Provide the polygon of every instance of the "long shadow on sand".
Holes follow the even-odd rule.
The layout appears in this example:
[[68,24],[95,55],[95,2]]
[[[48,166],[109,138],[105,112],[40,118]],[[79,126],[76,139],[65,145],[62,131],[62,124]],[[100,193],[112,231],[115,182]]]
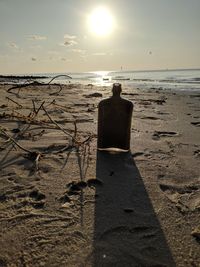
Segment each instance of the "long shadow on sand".
[[125,153],[111,154],[107,152],[98,152],[97,157],[96,175],[104,184],[96,188],[96,203],[95,210],[93,263],[93,267],[116,266],[125,267],[132,266],[143,267],[175,266],[174,262],[159,222],[157,218],[140,174],[130,153]]

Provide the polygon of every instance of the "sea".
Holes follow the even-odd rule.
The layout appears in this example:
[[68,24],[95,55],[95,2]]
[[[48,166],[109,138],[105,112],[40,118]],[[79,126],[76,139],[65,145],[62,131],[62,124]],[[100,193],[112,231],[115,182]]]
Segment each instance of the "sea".
[[[42,79],[38,79],[38,81],[48,82],[54,77],[60,75],[60,76],[53,80],[54,83],[66,84],[70,83],[92,85],[106,86],[110,86],[114,83],[120,83],[124,86],[128,87],[146,89],[167,89],[171,90],[200,91],[200,69],[176,69],[170,70],[157,70],[135,71],[102,71],[80,72],[52,73],[25,74],[27,75],[40,76],[46,77]],[[68,75],[73,79],[70,79],[63,75]],[[24,80],[20,82],[24,83]]]

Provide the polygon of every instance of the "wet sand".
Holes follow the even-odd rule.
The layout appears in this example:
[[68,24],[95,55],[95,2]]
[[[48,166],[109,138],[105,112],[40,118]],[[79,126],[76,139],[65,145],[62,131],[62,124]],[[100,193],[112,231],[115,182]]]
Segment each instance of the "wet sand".
[[60,87],[55,85],[43,86],[30,86],[9,91],[10,85],[0,85],[0,170],[0,266],[140,266],[199,266],[200,258],[200,168],[200,94],[193,92],[178,92],[158,90],[146,90],[123,88],[123,97],[133,102],[134,106],[131,134],[131,152],[119,154],[100,152],[96,150],[97,134],[97,108],[99,101],[111,95],[111,88],[70,84]]

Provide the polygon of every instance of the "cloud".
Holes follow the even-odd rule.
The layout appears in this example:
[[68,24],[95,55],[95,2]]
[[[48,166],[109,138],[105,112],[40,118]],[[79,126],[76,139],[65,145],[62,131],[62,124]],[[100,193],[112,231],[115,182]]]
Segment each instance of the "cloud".
[[72,49],[72,52],[81,54],[85,54],[87,52],[85,50],[79,49]]
[[46,36],[36,35],[29,35],[28,38],[28,40],[45,40],[48,38]]
[[67,59],[63,57],[59,59],[62,61],[71,62],[71,60],[69,59]]
[[9,43],[8,44],[8,45],[10,48],[19,49],[19,48],[15,42],[11,42]]
[[86,50],[78,49],[72,49],[71,51],[78,54],[80,57],[81,58],[86,59],[87,57]]
[[51,50],[47,52],[48,54],[53,55],[58,55],[59,53],[60,52],[53,50]]
[[108,55],[104,52],[97,52],[99,53],[94,53],[91,55],[98,56],[103,56]]
[[34,45],[30,46],[30,49],[41,49],[41,46],[39,45]]
[[80,55],[80,58],[84,61],[86,62],[88,58],[88,56],[86,55]]
[[65,40],[63,44],[65,46],[72,46],[77,44],[78,43],[74,40]]
[[7,54],[0,54],[0,58],[3,59],[5,59],[9,57]]
[[79,42],[76,41],[77,37],[73,35],[65,34],[64,37],[64,43],[60,45],[67,46],[72,46],[77,44]]
[[72,39],[73,40],[77,38],[77,37],[73,35],[65,34],[64,37],[64,39]]
[[34,57],[32,57],[31,59],[32,61],[36,61],[38,60]]

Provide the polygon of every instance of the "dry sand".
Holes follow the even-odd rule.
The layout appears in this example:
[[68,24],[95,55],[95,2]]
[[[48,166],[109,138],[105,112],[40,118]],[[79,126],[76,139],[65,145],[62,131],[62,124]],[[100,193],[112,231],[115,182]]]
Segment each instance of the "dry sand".
[[[6,92],[10,85],[0,85],[0,124],[1,128],[0,143],[0,266],[60,266],[126,267],[131,266],[145,267],[172,266],[200,266],[200,140],[199,136],[200,118],[200,94],[175,92],[156,90],[123,89],[124,97],[134,102],[131,139],[131,153],[112,154],[96,151],[97,106],[100,100],[109,96],[111,88],[70,84],[62,87],[62,91],[57,95],[58,86],[32,86],[21,88],[19,95],[15,89],[10,93]],[[43,101],[48,116],[42,108],[35,114]],[[28,151],[26,152],[16,145],[14,141]],[[64,127],[65,131],[57,127]]]

